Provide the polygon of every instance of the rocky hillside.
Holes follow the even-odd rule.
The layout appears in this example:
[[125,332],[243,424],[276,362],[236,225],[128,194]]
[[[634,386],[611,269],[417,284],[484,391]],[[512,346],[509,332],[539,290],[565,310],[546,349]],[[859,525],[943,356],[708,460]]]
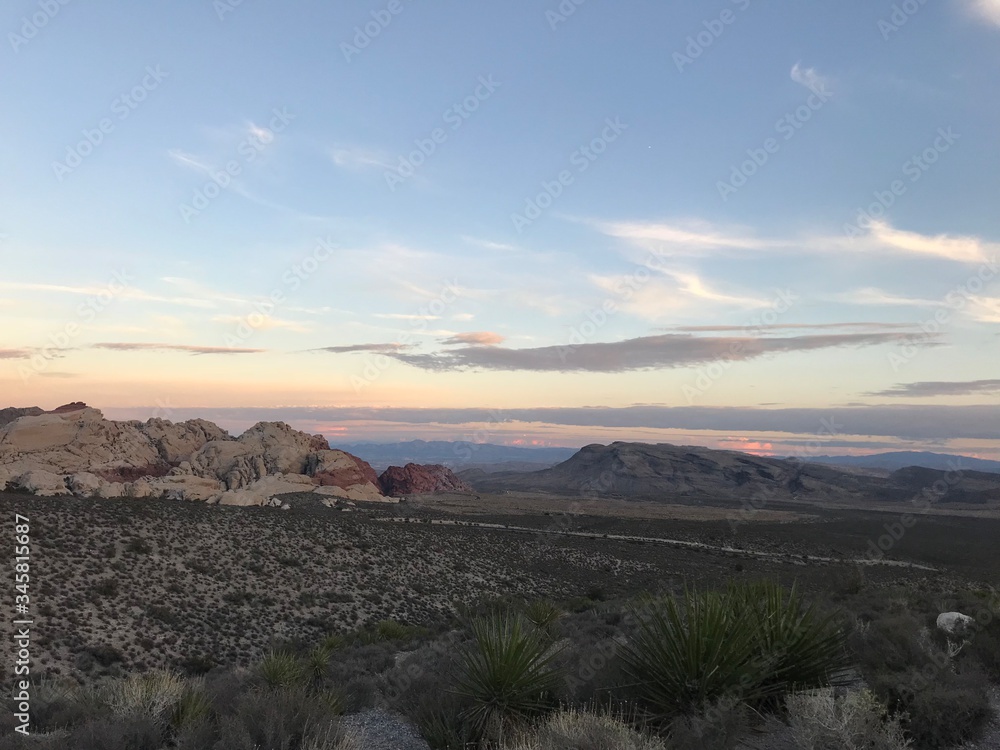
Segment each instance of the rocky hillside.
[[374,470],[362,460],[341,451],[331,450],[324,436],[303,434],[280,422],[260,422],[236,438],[209,421],[195,420],[177,423],[155,418],[146,422],[106,420],[100,411],[77,402],[49,412],[24,414],[0,428],[0,491],[8,487],[48,496],[72,493],[80,497],[137,498],[156,496],[234,505],[275,504],[274,496],[294,492],[312,492],[332,502],[336,499],[386,501]]
[[77,401],[50,411],[8,408],[0,413],[6,421],[0,422],[0,489],[18,489],[44,496],[72,494],[81,497],[122,498],[164,497],[230,505],[281,505],[280,494],[312,492],[327,504],[343,501],[394,502],[393,497],[441,491],[472,491],[445,466],[409,464],[403,467],[389,467],[381,479],[367,462],[345,451],[331,449],[323,435],[308,435],[280,422],[260,422],[236,438],[213,423],[199,419],[176,423],[159,418],[146,421],[108,421],[99,410]]
[[616,442],[610,445],[587,445],[570,459],[549,469],[527,473],[508,472],[489,474],[467,472],[462,477],[480,491],[537,491],[598,497],[681,498],[730,498],[755,501],[793,499],[854,500],[911,500],[917,494],[934,487],[947,488],[935,501],[981,503],[1000,499],[1000,478],[989,474],[965,472],[957,476],[931,470],[901,470],[888,477],[866,476],[824,465],[688,446]]

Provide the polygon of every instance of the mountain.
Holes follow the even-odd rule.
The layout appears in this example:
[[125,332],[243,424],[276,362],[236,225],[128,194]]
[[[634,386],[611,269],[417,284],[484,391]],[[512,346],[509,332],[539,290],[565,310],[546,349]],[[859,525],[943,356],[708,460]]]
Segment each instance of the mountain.
[[588,445],[566,461],[547,469],[526,473],[463,472],[462,477],[478,491],[499,492],[510,490],[596,497],[675,499],[731,499],[751,502],[756,507],[771,500],[804,499],[865,502],[870,500],[907,501],[938,485],[948,490],[933,500],[937,502],[971,502],[1000,501],[1000,476],[984,472],[962,471],[960,475],[933,469],[903,469],[885,477],[869,476],[825,465],[688,446],[617,442],[610,445]]
[[443,465],[453,469],[465,469],[512,462],[522,465],[532,465],[536,468],[544,468],[565,460],[577,452],[574,448],[531,447],[511,446],[483,443],[414,440],[406,442],[388,443],[355,443],[337,447],[363,459],[376,468],[383,469],[391,465],[403,466],[408,463]]
[[923,452],[888,452],[878,454],[859,456],[820,456],[808,459],[810,462],[864,468],[895,470],[913,466],[946,471],[954,469],[984,472],[1000,473],[1000,461],[995,461],[958,455]]

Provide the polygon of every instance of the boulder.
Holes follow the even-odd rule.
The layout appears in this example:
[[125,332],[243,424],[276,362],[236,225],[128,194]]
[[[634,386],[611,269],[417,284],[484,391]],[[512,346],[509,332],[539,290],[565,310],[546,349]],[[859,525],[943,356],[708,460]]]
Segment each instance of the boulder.
[[[187,475],[185,476],[168,476],[144,480],[152,495],[164,496],[169,499],[184,500],[194,500],[210,502],[217,502],[226,488],[216,479]],[[133,483],[133,488],[139,483]]]
[[442,465],[421,465],[410,463],[403,467],[389,466],[379,478],[379,482],[385,493],[396,497],[412,494],[421,494],[445,491],[472,492],[472,488],[458,477],[449,469]]
[[937,628],[946,634],[950,637],[962,638],[971,632],[975,624],[974,618],[958,612],[949,612],[939,614],[936,621]]
[[308,455],[305,472],[316,479],[320,486],[338,487],[345,490],[355,489],[366,496],[383,495],[377,474],[367,462],[349,453],[338,450],[322,450]]
[[[310,492],[316,488],[312,478],[300,474],[294,475],[277,474],[267,476],[260,480],[240,489],[231,489],[221,494],[218,502],[222,505],[249,506],[263,506],[275,499],[275,495],[302,492]],[[277,505],[282,505],[278,500]]]
[[310,453],[329,449],[329,444],[322,435],[312,435],[294,430],[284,422],[259,422],[237,438],[238,442],[248,448],[250,454],[263,457],[267,474],[305,474],[307,459]]
[[65,476],[41,469],[34,469],[22,473],[13,480],[13,486],[43,497],[58,496],[69,494],[67,489]]
[[0,491],[4,491],[13,478],[13,473],[8,469],[0,467]]
[[26,407],[24,408],[12,407],[0,409],[0,428],[24,416],[35,416],[45,413],[40,407]]
[[74,496],[81,497],[89,497],[97,495],[102,487],[108,483],[104,480],[91,472],[79,472],[70,476],[66,482],[66,484]]

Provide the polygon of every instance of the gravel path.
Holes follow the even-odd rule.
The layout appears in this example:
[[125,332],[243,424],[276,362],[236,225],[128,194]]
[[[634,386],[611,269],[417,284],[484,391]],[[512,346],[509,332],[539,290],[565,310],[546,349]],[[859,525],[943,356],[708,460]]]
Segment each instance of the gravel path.
[[366,750],[429,750],[428,744],[419,735],[415,728],[400,716],[381,709],[371,709],[355,714],[344,716],[343,725],[356,731],[360,742],[360,747]]

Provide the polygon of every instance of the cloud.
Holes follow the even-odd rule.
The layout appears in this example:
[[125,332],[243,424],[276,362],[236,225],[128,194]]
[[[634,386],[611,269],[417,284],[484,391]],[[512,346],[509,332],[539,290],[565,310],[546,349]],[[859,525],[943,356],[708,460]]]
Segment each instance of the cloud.
[[158,302],[189,307],[204,308],[211,308],[216,306],[210,298],[201,299],[185,297],[167,297],[150,294],[139,289],[127,286],[112,292],[108,285],[102,286],[62,285],[41,283],[0,281],[0,288],[28,291],[44,291],[94,297],[111,297],[131,300],[151,302]]
[[636,429],[640,428],[725,431],[731,433],[778,432],[801,436],[827,436],[833,429],[838,436],[866,436],[891,437],[908,440],[943,440],[956,439],[997,440],[997,426],[1000,422],[1000,406],[991,404],[962,406],[898,404],[871,406],[808,408],[779,408],[640,405],[625,407],[556,407],[495,409],[481,408],[325,407],[227,408],[174,409],[177,420],[199,417],[214,421],[239,422],[250,425],[259,421],[314,422],[388,422],[419,425],[460,425],[529,423],[569,426]]
[[501,344],[505,339],[505,337],[497,333],[485,331],[483,332],[478,332],[458,333],[440,342],[445,345],[463,345],[486,346],[492,346]]
[[[622,372],[638,370],[683,367],[714,361],[745,361],[767,354],[848,346],[859,347],[906,341],[910,343],[911,336],[897,333],[852,333],[776,338],[727,337],[696,337],[688,335],[669,334],[644,337],[609,343],[591,343],[518,349],[495,346],[462,348],[443,353],[422,354],[390,353],[396,359],[422,369],[440,371],[475,369],[507,371],[590,372]],[[927,337],[922,345],[933,346],[938,342]]]
[[263,349],[258,349],[227,347],[212,347],[192,345],[177,345],[157,343],[116,343],[103,342],[94,344],[90,348],[118,351],[178,351],[198,355],[221,354],[238,354],[261,353],[267,351]]
[[515,252],[521,249],[513,245],[497,242],[465,235],[460,238],[470,244],[479,246],[487,249],[500,251]]
[[996,297],[986,297],[973,295],[968,298],[969,306],[965,311],[970,317],[981,322],[1000,323],[1000,298]]
[[377,169],[393,169],[394,166],[391,161],[391,157],[380,151],[358,147],[335,147],[330,150],[330,156],[334,164],[339,167],[352,170]]
[[979,20],[984,21],[989,24],[1000,27],[1000,0],[965,0],[966,10]]
[[[311,324],[298,321],[288,320],[277,318],[271,316],[261,315],[259,321],[249,326],[255,330],[268,330],[281,329],[301,333],[309,332],[312,328]],[[215,322],[234,324],[247,324],[248,316],[228,315],[222,315],[211,318]]]
[[984,393],[989,394],[1000,393],[1000,378],[990,380],[962,381],[926,381],[902,384],[898,384],[889,389],[863,394],[867,396],[908,397],[926,397],[972,395]]
[[872,223],[870,230],[870,238],[882,248],[902,252],[941,258],[966,263],[984,263],[996,256],[997,246],[985,243],[978,238],[970,236],[953,236],[945,234],[927,235],[895,229],[886,222],[878,221]]
[[946,304],[941,300],[937,300],[899,296],[875,287],[868,287],[834,295],[832,299],[851,304],[862,305],[889,306],[936,307]]
[[898,229],[886,221],[873,221],[856,236],[833,236],[815,233],[794,237],[757,237],[751,230],[737,227],[718,227],[705,221],[690,221],[682,223],[658,222],[589,222],[605,235],[623,240],[654,255],[659,261],[647,261],[650,266],[660,266],[664,257],[678,256],[743,255],[807,253],[817,256],[848,253],[870,255],[881,259],[886,253],[944,259],[964,263],[993,263],[1000,254],[1000,243],[988,242],[977,236],[942,234],[929,235]]
[[676,326],[666,330],[691,333],[716,332],[751,331],[756,333],[763,332],[789,330],[857,330],[888,331],[914,328],[914,324],[902,323],[862,322],[836,322],[838,323],[796,324],[747,325],[741,326],[713,325],[687,326]]
[[388,353],[401,352],[411,347],[408,345],[397,343],[368,343],[363,344],[323,347],[310,350],[311,351],[321,351],[338,354],[358,352],[367,352]]
[[694,221],[681,224],[648,222],[599,222],[595,225],[604,234],[631,242],[638,245],[674,254],[698,255],[719,250],[763,250],[778,244],[750,236],[746,231],[719,229],[704,221]]
[[819,93],[820,92],[826,93],[828,90],[830,79],[820,75],[815,68],[803,68],[798,61],[792,68],[790,72],[790,76],[793,81],[807,88],[811,91]]
[[32,351],[25,349],[12,349],[0,348],[0,359],[29,359],[32,355]]

